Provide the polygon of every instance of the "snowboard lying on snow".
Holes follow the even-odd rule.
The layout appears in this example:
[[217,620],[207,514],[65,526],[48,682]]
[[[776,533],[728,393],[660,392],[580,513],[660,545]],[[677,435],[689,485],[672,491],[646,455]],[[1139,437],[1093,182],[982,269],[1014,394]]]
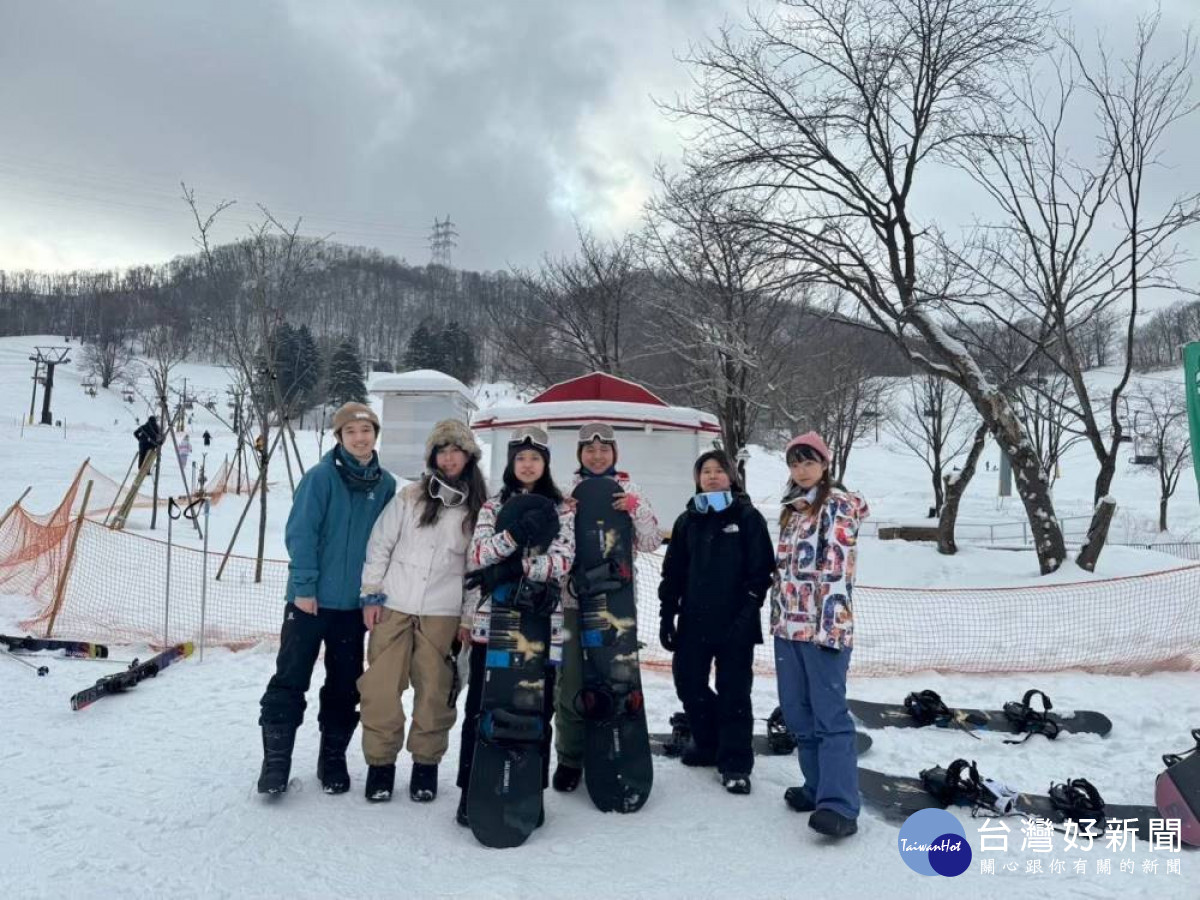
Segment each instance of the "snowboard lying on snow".
[[[902,704],[883,703],[851,699],[847,701],[851,713],[866,728],[898,727],[902,728],[935,727],[1029,735],[1040,734],[1052,739],[1061,732],[1086,733],[1106,736],[1112,729],[1112,721],[1101,713],[1093,711],[1054,712],[1050,699],[1042,692],[1034,689],[1026,692],[1022,700],[1008,703],[998,710],[947,707],[934,691],[911,692]],[[1042,709],[1035,708],[1035,698],[1041,697]]]

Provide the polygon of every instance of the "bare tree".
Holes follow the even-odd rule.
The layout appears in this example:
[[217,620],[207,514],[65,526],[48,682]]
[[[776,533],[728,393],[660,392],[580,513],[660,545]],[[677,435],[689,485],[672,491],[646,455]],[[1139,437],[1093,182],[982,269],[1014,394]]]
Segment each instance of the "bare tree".
[[1131,398],[1139,405],[1139,427],[1142,431],[1142,440],[1147,442],[1157,456],[1154,465],[1159,481],[1159,532],[1168,530],[1168,504],[1177,487],[1182,472],[1186,470],[1191,459],[1191,442],[1184,388],[1180,385],[1159,382],[1151,384],[1142,381],[1132,392]]
[[289,227],[282,224],[264,207],[258,206],[263,218],[237,246],[244,270],[250,277],[245,283],[231,279],[214,252],[210,239],[214,223],[234,201],[221,201],[206,215],[201,214],[194,192],[183,184],[183,198],[192,214],[196,229],[195,241],[204,262],[204,269],[210,291],[228,293],[231,312],[224,324],[224,349],[229,367],[239,373],[238,383],[245,388],[250,414],[242,423],[245,428],[252,419],[258,433],[252,441],[257,450],[259,518],[255,579],[261,581],[268,513],[267,484],[270,462],[275,446],[282,446],[290,480],[292,473],[286,444],[279,434],[273,442],[269,432],[276,422],[272,413],[279,410],[281,432],[290,432],[286,406],[280,394],[275,366],[278,356],[275,345],[278,328],[286,319],[289,299],[297,294],[301,280],[309,273],[313,251],[322,240],[300,237],[300,220]]
[[747,223],[782,245],[810,279],[853,299],[875,326],[889,335],[922,370],[948,379],[964,391],[1013,465],[1043,573],[1059,568],[1066,550],[1040,464],[1007,398],[965,346],[948,332],[943,314],[956,290],[953,262],[942,258],[931,222],[922,220],[918,189],[939,160],[946,163],[982,131],[996,126],[1004,75],[1042,51],[1047,15],[1038,0],[782,0],[774,14],[751,15],[749,27],[738,36],[729,30],[691,55],[698,92],[673,110],[698,125],[692,155],[734,196],[765,201],[763,215]]
[[921,460],[929,471],[934,491],[933,516],[940,516],[945,497],[944,479],[947,472],[971,445],[978,418],[962,391],[944,379],[927,374],[911,377],[894,392],[886,427],[888,431],[907,451]]
[[1086,434],[1077,427],[1078,419],[1071,380],[1060,370],[1052,369],[1043,374],[1026,374],[1007,383],[1006,390],[1012,401],[1014,409],[1032,443],[1040,461],[1042,474],[1046,482],[1052,486],[1059,476],[1060,462],[1067,450],[1086,439]]
[[723,446],[734,459],[745,448],[784,368],[794,361],[794,348],[779,326],[783,309],[800,296],[785,264],[760,232],[736,224],[745,214],[730,207],[702,176],[670,177],[659,170],[659,194],[649,203],[641,245],[656,287],[646,305],[657,336],[675,363],[678,381],[660,387],[694,405],[715,412],[721,425]]
[[134,357],[130,345],[124,338],[116,335],[107,335],[85,345],[83,352],[83,368],[86,373],[99,379],[101,388],[108,389],[114,381],[119,381]]
[[579,254],[573,257],[545,258],[538,272],[516,270],[514,289],[503,292],[486,308],[507,373],[523,386],[545,386],[566,374],[594,371],[623,375],[625,367],[623,343],[636,322],[629,314],[638,289],[632,240],[625,238],[606,242],[579,228]]
[[980,423],[975,430],[968,451],[961,469],[944,476],[944,502],[939,517],[937,550],[944,555],[954,555],[957,551],[955,532],[958,513],[961,501],[976,471],[978,461],[985,447],[988,431],[986,423]]
[[[162,455],[161,446],[170,437],[174,442],[174,418],[169,403],[172,373],[180,363],[186,359],[190,351],[190,338],[187,328],[181,323],[169,325],[157,325],[148,330],[141,341],[146,359],[142,365],[149,380],[152,394],[149,400],[153,408],[157,410],[161,434],[160,450],[154,464],[153,493],[154,503],[151,513],[151,530],[156,527]],[[182,483],[187,484],[186,473]]]

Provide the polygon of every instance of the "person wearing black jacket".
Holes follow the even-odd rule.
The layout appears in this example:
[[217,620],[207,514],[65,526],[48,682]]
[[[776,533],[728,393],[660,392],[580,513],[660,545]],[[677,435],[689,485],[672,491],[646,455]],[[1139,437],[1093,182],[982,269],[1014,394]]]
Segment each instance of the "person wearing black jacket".
[[147,455],[162,443],[163,438],[158,425],[156,416],[151,415],[144,424],[140,425],[133,434],[138,441],[138,466],[140,470]]
[[[694,466],[696,493],[674,525],[663,567],[659,590],[661,623],[660,642],[673,655],[672,668],[676,690],[689,722],[693,739],[681,757],[686,766],[717,766],[724,786],[730,793],[749,794],[753,763],[751,694],[755,645],[762,643],[761,608],[774,576],[774,548],[763,516],[754,508],[741,486],[728,455],[715,449],[700,456]],[[716,692],[708,686],[714,662],[716,670]]]

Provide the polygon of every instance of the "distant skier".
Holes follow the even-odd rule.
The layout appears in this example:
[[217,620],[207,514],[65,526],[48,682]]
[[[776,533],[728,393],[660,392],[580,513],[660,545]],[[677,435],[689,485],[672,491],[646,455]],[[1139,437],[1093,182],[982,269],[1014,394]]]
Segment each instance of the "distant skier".
[[854,726],[846,704],[846,678],[852,650],[854,623],[852,598],[859,524],[870,513],[864,498],[833,486],[830,470],[831,453],[820,435],[811,431],[791,439],[784,452],[791,476],[784,496],[777,553],[778,578],[771,595],[771,620],[779,699],[787,728],[796,738],[804,785],[787,789],[784,799],[794,811],[811,812],[809,826],[823,835],[840,838],[855,834],[860,806]]
[[395,478],[381,468],[375,448],[381,425],[369,406],[351,402],[339,408],[332,419],[336,444],[298,483],[285,530],[285,540],[290,559],[280,646],[275,672],[260,702],[264,758],[257,791],[274,795],[286,791],[296,733],[303,719],[313,668],[324,644],[325,681],[320,693],[320,747],[317,772],[325,793],[345,793],[351,786],[344,753],[359,720],[357,682],[363,671],[365,625],[360,605],[361,578],[369,536],[377,518],[395,493]]
[[[695,495],[674,524],[659,587],[662,647],[673,653],[672,668],[676,690],[690,724],[693,738],[680,758],[688,766],[717,766],[725,789],[732,794],[749,794],[751,789],[753,717],[751,699],[755,645],[762,643],[761,608],[774,575],[774,554],[766,522],[745,493],[730,457],[719,449],[703,453],[694,464]],[[715,693],[710,686],[710,677],[715,663]]]
[[186,474],[189,459],[192,452],[192,448],[189,436],[185,434],[178,446],[178,453],[181,465]]
[[138,442],[138,467],[140,471],[147,455],[158,447],[162,440],[162,435],[158,425],[156,416],[150,415],[145,422],[135,430],[134,435]]
[[211,446],[212,436],[208,430],[204,430],[202,437],[203,441],[203,445],[206,449]]

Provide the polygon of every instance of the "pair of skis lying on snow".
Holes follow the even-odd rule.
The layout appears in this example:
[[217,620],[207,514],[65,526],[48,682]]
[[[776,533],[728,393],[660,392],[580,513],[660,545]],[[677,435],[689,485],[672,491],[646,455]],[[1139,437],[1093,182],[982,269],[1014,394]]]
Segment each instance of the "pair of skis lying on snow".
[[[189,642],[173,646],[145,661],[135,659],[126,670],[101,677],[92,686],[73,695],[70,699],[71,709],[78,710],[85,708],[103,697],[129,690],[145,679],[154,677],[163,669],[175,662],[190,656],[193,651],[193,644]],[[25,654],[46,651],[60,651],[68,658],[97,659],[108,659],[108,649],[106,645],[96,643],[27,637],[15,637],[0,635],[0,645],[15,657]],[[45,675],[46,667],[41,665],[38,669],[38,675]]]

